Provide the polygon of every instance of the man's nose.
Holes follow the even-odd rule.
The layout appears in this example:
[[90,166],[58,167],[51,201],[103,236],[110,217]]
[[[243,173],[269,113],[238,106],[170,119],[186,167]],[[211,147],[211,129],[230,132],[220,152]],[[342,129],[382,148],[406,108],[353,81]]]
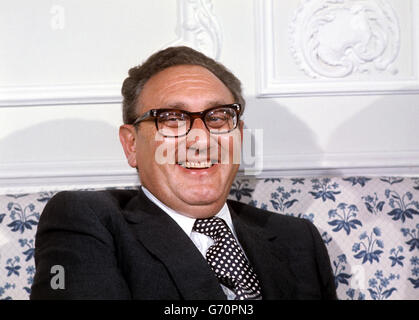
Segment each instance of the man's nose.
[[205,124],[201,118],[194,118],[192,124],[191,129],[196,129],[207,130]]
[[205,124],[200,118],[196,118],[193,122],[191,128],[191,129],[187,136],[187,144],[188,148],[192,146],[199,149],[208,147],[209,137],[209,132],[205,125]]

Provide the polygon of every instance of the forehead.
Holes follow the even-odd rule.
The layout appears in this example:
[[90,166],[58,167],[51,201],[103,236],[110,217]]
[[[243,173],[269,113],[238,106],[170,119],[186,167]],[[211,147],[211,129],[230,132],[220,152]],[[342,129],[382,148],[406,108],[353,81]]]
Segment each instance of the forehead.
[[159,72],[150,78],[145,84],[139,98],[139,106],[143,112],[153,108],[182,107],[187,110],[196,111],[190,109],[197,108],[201,109],[218,104],[224,104],[233,103],[234,99],[230,90],[225,86],[223,82],[207,69],[203,67],[194,65],[180,65],[167,68]]

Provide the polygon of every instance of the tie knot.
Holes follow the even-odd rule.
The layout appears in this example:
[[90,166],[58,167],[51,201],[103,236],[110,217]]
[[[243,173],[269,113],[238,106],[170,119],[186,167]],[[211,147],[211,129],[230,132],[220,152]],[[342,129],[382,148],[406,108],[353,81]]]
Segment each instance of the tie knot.
[[204,219],[196,219],[193,228],[194,231],[204,234],[210,237],[216,241],[228,235],[230,231],[223,219],[216,217],[211,217]]

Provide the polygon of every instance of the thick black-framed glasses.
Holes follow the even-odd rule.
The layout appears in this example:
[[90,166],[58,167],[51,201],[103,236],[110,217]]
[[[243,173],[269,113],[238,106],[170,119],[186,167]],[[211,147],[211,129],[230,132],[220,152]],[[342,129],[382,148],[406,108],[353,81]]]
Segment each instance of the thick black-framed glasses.
[[195,119],[199,118],[205,125],[208,131],[213,134],[222,134],[229,133],[237,127],[242,110],[241,105],[236,103],[232,104],[218,106],[199,112],[190,112],[178,109],[151,109],[136,119],[132,124],[133,126],[137,126],[143,121],[155,120],[156,130],[165,137],[181,137],[187,135],[191,129]]

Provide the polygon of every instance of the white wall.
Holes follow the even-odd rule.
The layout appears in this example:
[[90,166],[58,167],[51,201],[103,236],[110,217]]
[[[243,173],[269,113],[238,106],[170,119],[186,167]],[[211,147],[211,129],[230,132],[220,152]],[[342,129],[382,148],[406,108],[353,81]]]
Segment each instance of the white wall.
[[37,0],[2,0],[0,6],[0,189],[4,191],[23,191],[61,187],[123,185],[136,182],[136,173],[126,163],[118,137],[118,128],[121,123],[120,88],[129,68],[142,62],[153,52],[169,45],[182,44],[190,45],[220,60],[242,80],[247,101],[245,120],[248,128],[263,129],[263,176],[315,174],[398,174],[419,175],[419,53],[418,0],[366,0],[362,1],[292,0],[199,0],[118,0]]

